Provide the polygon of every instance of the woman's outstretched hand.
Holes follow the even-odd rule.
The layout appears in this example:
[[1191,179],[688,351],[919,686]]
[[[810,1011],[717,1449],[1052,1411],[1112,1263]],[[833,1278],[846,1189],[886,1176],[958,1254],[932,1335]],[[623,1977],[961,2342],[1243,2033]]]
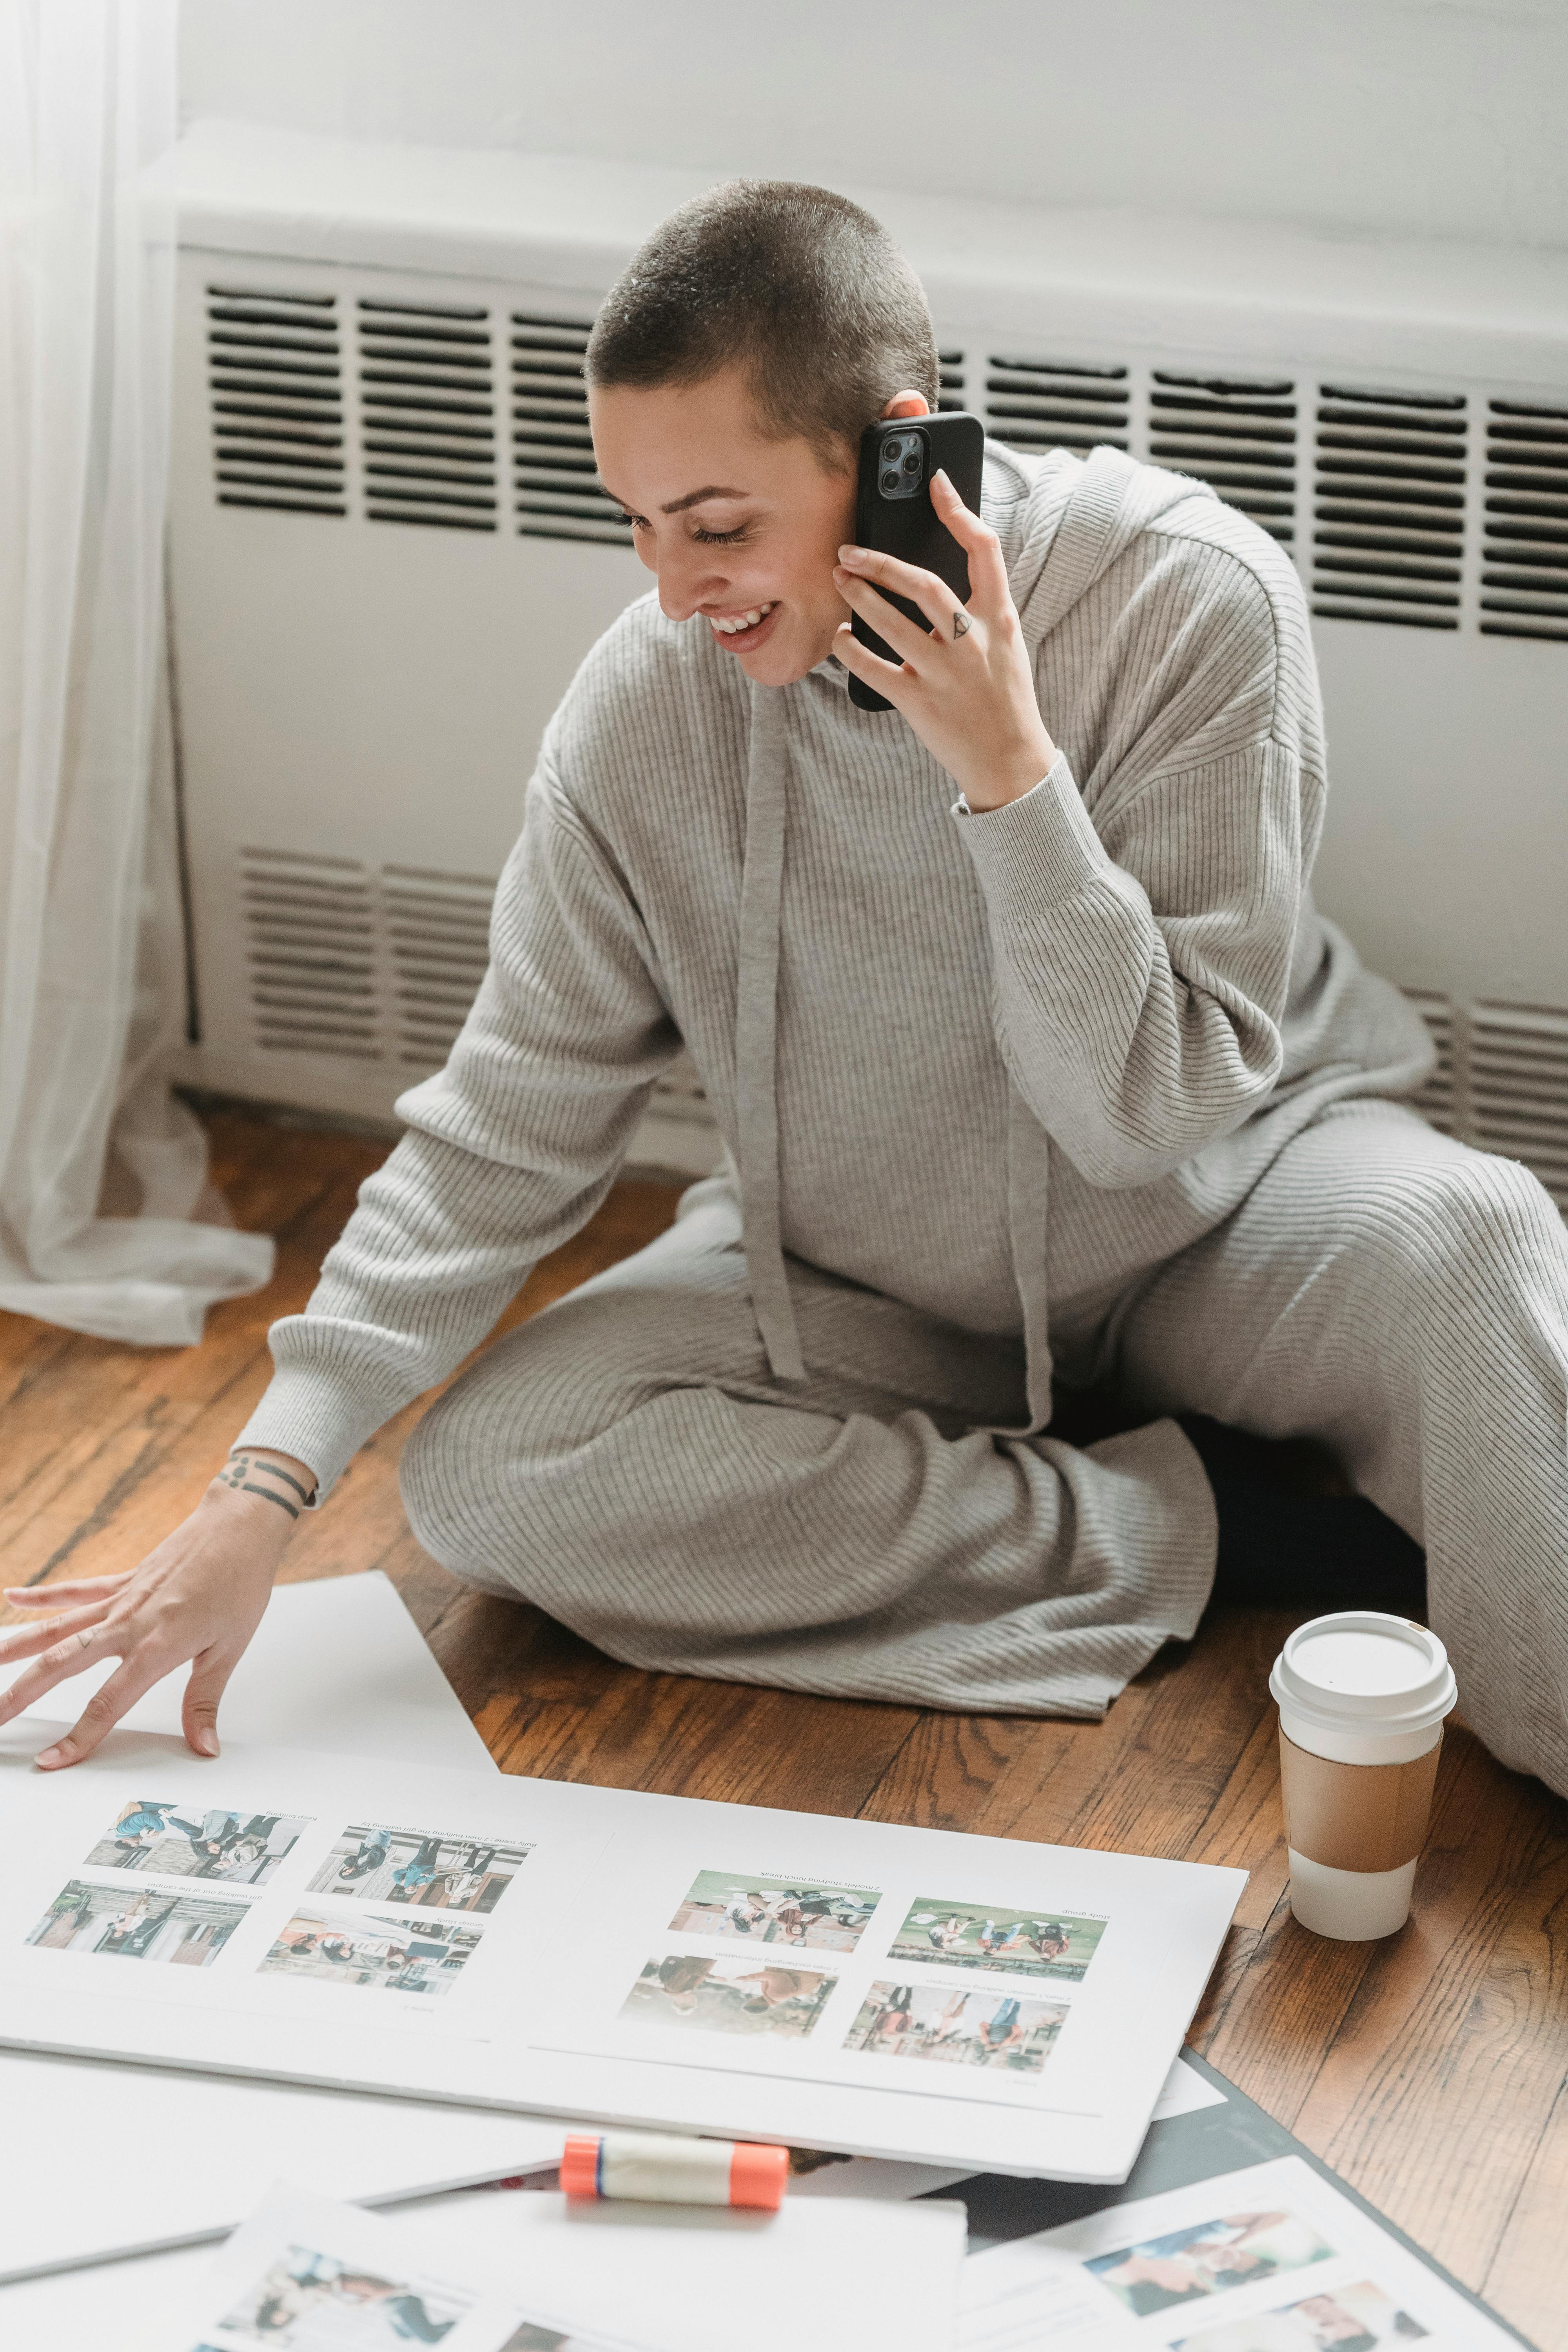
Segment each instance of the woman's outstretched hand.
[[[971,589],[967,606],[935,575],[885,554],[843,547],[834,582],[846,601],[900,659],[889,664],[856,640],[847,623],[837,631],[834,650],[845,667],[894,706],[955,782],[974,812],[996,808],[1026,793],[1046,776],[1057,755],[1037,706],[1031,667],[996,535],[964,506],[944,471],[931,478],[932,508],[967,555]],[[901,595],[919,608],[931,625],[930,635],[899,611],[879,590]]]
[[224,1688],[265,1611],[278,1567],[316,1481],[308,1467],[283,1454],[246,1453],[232,1455],[190,1516],[131,1571],[37,1587],[7,1588],[5,1598],[16,1606],[52,1612],[45,1623],[13,1627],[0,1634],[0,1672],[26,1658],[35,1661],[0,1696],[0,1726],[62,1681],[107,1655],[120,1657],[121,1665],[88,1703],[71,1731],[37,1757],[41,1768],[57,1769],[84,1759],[146,1690],[186,1660],[193,1664],[183,1705],[183,1729],[189,1747],[205,1757],[218,1754],[217,1709]]

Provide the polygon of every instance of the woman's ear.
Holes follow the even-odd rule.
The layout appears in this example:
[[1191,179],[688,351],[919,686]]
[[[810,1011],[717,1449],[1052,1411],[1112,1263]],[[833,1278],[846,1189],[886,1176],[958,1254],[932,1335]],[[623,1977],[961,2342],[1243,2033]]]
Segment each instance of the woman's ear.
[[881,413],[882,420],[919,417],[931,413],[930,404],[924,394],[914,389],[906,389],[896,394],[886,404]]

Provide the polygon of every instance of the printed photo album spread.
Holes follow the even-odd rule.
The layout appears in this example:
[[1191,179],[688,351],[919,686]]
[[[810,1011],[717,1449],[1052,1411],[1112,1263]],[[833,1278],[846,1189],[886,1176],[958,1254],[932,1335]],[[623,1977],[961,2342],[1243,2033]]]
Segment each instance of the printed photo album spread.
[[31,1768],[39,1727],[14,1727],[0,1749],[8,1860],[0,1885],[0,2044],[58,2051],[1062,2179],[1115,2183],[1127,2176],[1246,1881],[1239,1870],[597,1788],[230,1745],[209,1763],[164,1736],[116,1732],[87,1764],[48,1776]]

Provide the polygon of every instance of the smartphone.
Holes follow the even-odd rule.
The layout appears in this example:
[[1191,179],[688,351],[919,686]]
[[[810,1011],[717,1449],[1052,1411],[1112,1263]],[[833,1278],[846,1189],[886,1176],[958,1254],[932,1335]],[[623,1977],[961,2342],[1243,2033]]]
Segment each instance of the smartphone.
[[[944,470],[965,505],[976,514],[980,511],[984,429],[978,416],[952,412],[879,421],[862,434],[859,451],[856,527],[858,545],[895,557],[940,576],[963,603],[970,597],[967,555],[934,512],[929,489],[932,474]],[[854,638],[885,659],[899,658],[858,612],[851,616]],[[893,706],[853,674],[848,688],[851,701],[861,709],[883,712]],[[929,634],[931,624],[912,602],[893,594],[889,600]]]

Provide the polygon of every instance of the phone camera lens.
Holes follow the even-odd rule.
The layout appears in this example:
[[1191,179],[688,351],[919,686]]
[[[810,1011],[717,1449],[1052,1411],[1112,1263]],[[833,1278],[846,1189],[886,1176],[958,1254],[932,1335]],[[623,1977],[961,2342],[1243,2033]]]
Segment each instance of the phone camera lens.
[[901,444],[896,436],[884,441],[881,452],[883,462],[889,465],[897,465],[900,453]]
[[903,469],[906,474],[913,475],[919,473],[921,461],[918,451],[914,449],[908,450],[903,458]]
[[891,468],[883,472],[881,478],[881,485],[884,491],[892,491],[899,488],[900,477],[898,471]]

